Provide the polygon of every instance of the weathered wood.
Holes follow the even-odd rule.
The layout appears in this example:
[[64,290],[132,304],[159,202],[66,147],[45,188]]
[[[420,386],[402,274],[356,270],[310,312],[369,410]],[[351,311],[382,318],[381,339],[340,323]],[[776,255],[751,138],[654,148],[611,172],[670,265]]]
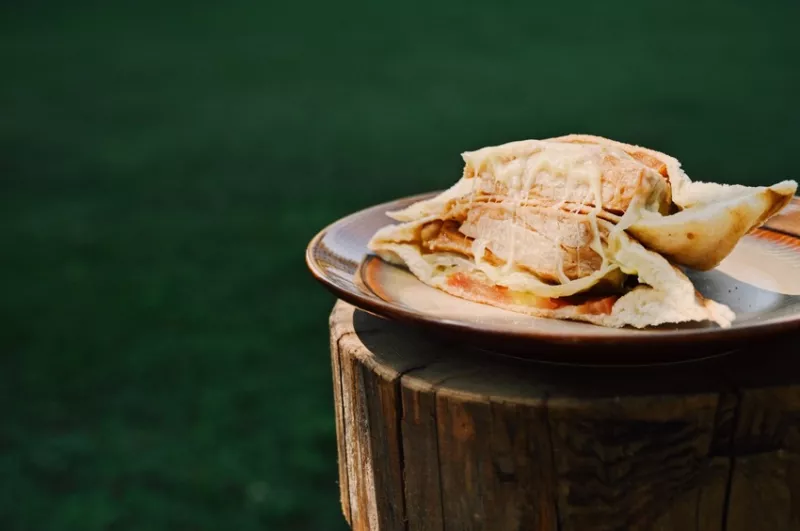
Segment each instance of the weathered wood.
[[733,477],[728,524],[728,531],[750,531],[754,529],[761,529],[775,531],[795,531],[800,529],[800,456],[782,451],[737,457]]
[[733,445],[735,465],[732,477],[729,524],[729,531],[748,531],[760,527],[777,531],[800,530],[800,409],[800,386],[743,390]]
[[730,455],[733,466],[731,474],[729,512],[727,519],[729,531],[750,531],[754,529],[766,529],[784,531],[800,529],[800,384],[800,349],[796,337],[771,345],[763,345],[758,348],[758,363],[734,366],[727,371],[726,376],[737,390],[738,399],[735,413],[736,419],[731,435]]
[[557,530],[557,525],[551,463],[552,459],[542,388],[533,380],[522,378],[507,369],[502,363],[492,369],[483,358],[454,352],[437,363],[410,374],[411,379],[440,381],[436,394],[443,509],[445,529],[526,529]]
[[[366,365],[360,365],[360,382],[363,386],[369,424],[371,428],[369,434],[370,453],[373,463],[374,488],[381,501],[383,510],[377,512],[379,528],[388,529],[402,529],[405,521],[405,505],[403,499],[402,460],[399,427],[399,399],[396,385],[393,380],[384,380],[377,377]],[[374,463],[382,463],[375,467]]]
[[[703,497],[705,488],[725,492],[724,483],[719,483],[719,476],[709,474],[710,461],[708,455],[716,409],[716,397],[712,395],[692,395],[684,397],[628,397],[624,400],[604,399],[569,407],[552,400],[549,405],[556,469],[559,480],[559,503],[563,531],[600,530],[640,530],[653,529],[655,523],[665,514],[670,514],[670,520],[681,529],[695,530],[699,508],[693,502]],[[720,504],[716,511],[720,520],[724,508]]]
[[415,463],[413,467],[404,467],[404,488],[408,529],[418,531],[442,531],[444,527],[442,516],[442,508],[435,396],[435,385],[403,376],[401,382],[402,406],[402,442],[405,462]]
[[347,322],[347,318],[342,318],[342,313],[348,310],[345,306],[337,306],[330,318],[329,323],[330,328],[331,352],[334,399],[334,412],[338,449],[339,484],[340,488],[340,501],[346,521],[351,524],[350,491],[347,456],[347,435],[343,401],[342,380],[342,372],[341,368],[338,342],[342,333],[342,325]]
[[377,505],[369,443],[369,427],[363,395],[363,388],[357,378],[358,359],[354,356],[344,354],[349,351],[341,338],[339,343],[340,351],[340,366],[342,373],[342,399],[347,440],[346,447],[347,476],[350,492],[351,527],[356,531],[377,529]]
[[800,385],[800,363],[788,354],[800,352],[792,345],[776,346],[754,358],[747,350],[727,357],[680,365],[630,369],[570,368],[525,361],[447,344],[409,328],[368,315],[340,302],[331,317],[332,353],[343,510],[354,530],[420,531],[486,530],[605,531],[761,531],[800,530]]

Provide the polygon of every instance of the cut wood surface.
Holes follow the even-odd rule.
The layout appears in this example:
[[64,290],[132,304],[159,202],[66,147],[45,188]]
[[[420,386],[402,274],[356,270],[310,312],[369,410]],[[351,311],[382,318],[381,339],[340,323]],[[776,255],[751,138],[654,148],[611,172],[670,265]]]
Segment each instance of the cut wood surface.
[[547,364],[471,350],[373,316],[338,301],[330,320],[342,508],[354,530],[627,531],[791,531],[800,531],[800,384],[800,347],[795,344],[747,347],[729,356],[690,363],[633,368],[570,367]]

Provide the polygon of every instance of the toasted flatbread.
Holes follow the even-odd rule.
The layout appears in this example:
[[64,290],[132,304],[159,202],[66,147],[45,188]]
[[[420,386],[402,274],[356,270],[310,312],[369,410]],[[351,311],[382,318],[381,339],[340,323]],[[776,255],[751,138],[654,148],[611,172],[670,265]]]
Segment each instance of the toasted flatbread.
[[728,255],[741,237],[787,205],[798,186],[791,180],[769,187],[750,187],[691,182],[675,158],[659,152],[590,135],[571,135],[550,139],[513,142],[461,154],[466,164],[461,178],[447,191],[387,215],[400,222],[377,231],[368,246],[385,260],[407,267],[420,281],[455,296],[534,316],[585,321],[609,327],[633,326],[639,328],[667,323],[709,320],[728,327],[735,316],[728,307],[703,298],[678,266],[711,269]]

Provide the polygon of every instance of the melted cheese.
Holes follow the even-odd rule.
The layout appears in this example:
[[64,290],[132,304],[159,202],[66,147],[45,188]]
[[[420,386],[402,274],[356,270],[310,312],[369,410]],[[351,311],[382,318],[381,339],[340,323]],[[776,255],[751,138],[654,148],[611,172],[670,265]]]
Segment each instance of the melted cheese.
[[[517,158],[504,163],[498,162],[501,157],[515,156],[512,145],[511,153],[480,151],[465,155],[465,159],[478,169],[486,166],[493,182],[501,182],[508,190],[508,196],[514,221],[516,223],[519,208],[528,198],[537,176],[542,173],[564,176],[564,185],[559,198],[555,186],[551,190],[551,201],[558,201],[550,208],[562,210],[569,196],[569,189],[579,183],[586,186],[586,194],[580,203],[574,207],[576,212],[587,206],[589,196],[594,196],[591,202],[593,207],[587,215],[593,232],[593,240],[590,246],[603,260],[601,270],[608,266],[609,261],[600,237],[600,232],[597,222],[597,216],[603,209],[601,160],[608,153],[608,149],[594,146],[540,143],[540,148],[526,159]],[[559,262],[557,270],[561,283],[566,285],[569,281],[563,271],[563,263]],[[514,249],[515,231],[508,231],[508,248]],[[514,265],[513,251],[503,269],[510,272]],[[557,247],[562,243],[558,240]]]
[[[429,270],[426,274],[430,277],[439,275],[446,276],[450,268],[463,272],[480,271],[494,284],[506,287],[513,290],[528,293],[542,297],[558,298],[577,294],[587,290],[608,274],[618,269],[617,265],[596,271],[591,275],[574,280],[558,285],[547,284],[531,274],[520,270],[505,272],[503,267],[494,266],[482,260],[468,260],[462,256],[451,253],[436,253],[425,255],[419,255],[420,262],[424,262]],[[390,249],[395,246],[389,245],[385,247]],[[407,245],[410,250],[414,247]]]
[[[603,196],[602,167],[603,159],[609,155],[619,159],[636,160],[620,149],[608,146],[579,144],[566,144],[541,141],[537,142],[515,142],[462,154],[465,161],[475,169],[475,181],[490,179],[490,190],[498,183],[505,185],[509,195],[500,202],[512,215],[516,224],[519,208],[527,202],[538,175],[547,173],[563,177],[563,186],[557,189],[555,185],[549,190],[549,197],[554,204],[550,208],[578,213],[591,206],[590,210],[585,214],[592,231],[592,241],[589,247],[602,258],[601,270],[606,270],[615,265],[612,250],[618,248],[619,234],[640,219],[645,209],[653,202],[652,197],[640,198],[640,194],[634,194],[634,198],[619,222],[609,234],[607,245],[602,241],[598,223],[598,215],[604,211]],[[508,248],[513,250],[502,270],[507,274],[514,270],[515,231],[508,231]],[[569,189],[585,187],[586,191],[580,202],[569,208],[565,208],[569,195]],[[559,263],[557,269],[562,285],[571,283],[563,272],[563,263]],[[486,247],[486,242],[481,242],[474,250],[481,251]],[[480,262],[483,253],[476,252],[476,263]],[[643,171],[655,172],[645,166]]]
[[608,245],[611,252],[614,253],[619,249],[620,243],[619,241],[620,235],[644,216],[645,211],[642,205],[642,201],[639,196],[635,196],[625,213],[616,223],[609,233],[608,238]]
[[[615,256],[619,249],[618,241],[625,229],[641,217],[642,205],[650,200],[634,193],[634,199],[615,227],[607,221],[602,221],[608,228],[606,242],[602,240],[598,215],[604,212],[602,171],[604,159],[610,155],[619,159],[633,159],[623,151],[605,146],[540,142],[527,142],[487,148],[462,155],[466,163],[472,166],[473,175],[463,178],[455,185],[435,198],[412,205],[395,217],[400,220],[414,218],[419,221],[438,217],[436,212],[452,199],[463,199],[467,204],[467,212],[471,210],[478,194],[489,193],[489,200],[508,213],[512,227],[520,224],[520,209],[527,205],[533,192],[539,199],[551,197],[553,210],[578,213],[584,212],[591,232],[589,246],[602,260],[600,266],[589,275],[572,280],[564,272],[564,257],[557,252],[556,275],[560,284],[553,285],[518,267],[519,254],[516,229],[504,231],[502,244],[508,251],[504,264],[498,267],[483,260],[490,243],[499,244],[496,240],[489,241],[490,235],[474,237],[471,260],[448,252],[420,255],[420,263],[424,262],[432,275],[439,275],[455,267],[465,271],[479,271],[495,284],[539,296],[556,298],[577,294],[590,288],[608,274],[620,269],[621,265]],[[541,176],[558,177],[562,179],[549,179],[553,184],[549,192],[536,185]],[[410,223],[403,233],[409,243],[413,241],[417,223]],[[570,197],[570,190],[582,189],[580,198]],[[553,242],[558,249],[565,242],[559,237]],[[498,187],[505,188],[508,194],[495,193]],[[629,267],[622,267],[625,273],[634,274]],[[397,232],[391,240],[398,241]]]
[[[558,252],[556,254],[556,273],[558,277],[559,281],[562,285],[568,283],[570,280],[564,271],[563,254],[564,253]],[[555,243],[556,248],[560,248],[562,243],[561,236],[558,236]]]

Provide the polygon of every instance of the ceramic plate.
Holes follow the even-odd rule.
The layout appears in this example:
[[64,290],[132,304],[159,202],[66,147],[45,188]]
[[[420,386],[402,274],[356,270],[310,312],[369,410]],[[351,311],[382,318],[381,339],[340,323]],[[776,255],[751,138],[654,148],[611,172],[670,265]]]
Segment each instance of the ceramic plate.
[[415,323],[491,350],[539,359],[589,361],[594,362],[630,360],[675,361],[703,357],[741,345],[743,341],[761,341],[786,339],[787,335],[800,332],[800,198],[796,200],[765,226],[744,237],[732,253],[714,270],[707,272],[686,271],[699,291],[707,297],[727,305],[737,314],[732,327],[723,330],[713,323],[694,323],[664,326],[643,330],[606,328],[591,324],[532,317],[460,299],[425,285],[404,268],[389,264],[369,253],[366,244],[377,229],[394,222],[384,214],[433,195],[433,193],[403,199],[371,207],[335,222],[313,238],[307,249],[306,260],[312,274],[338,297],[378,316]]

